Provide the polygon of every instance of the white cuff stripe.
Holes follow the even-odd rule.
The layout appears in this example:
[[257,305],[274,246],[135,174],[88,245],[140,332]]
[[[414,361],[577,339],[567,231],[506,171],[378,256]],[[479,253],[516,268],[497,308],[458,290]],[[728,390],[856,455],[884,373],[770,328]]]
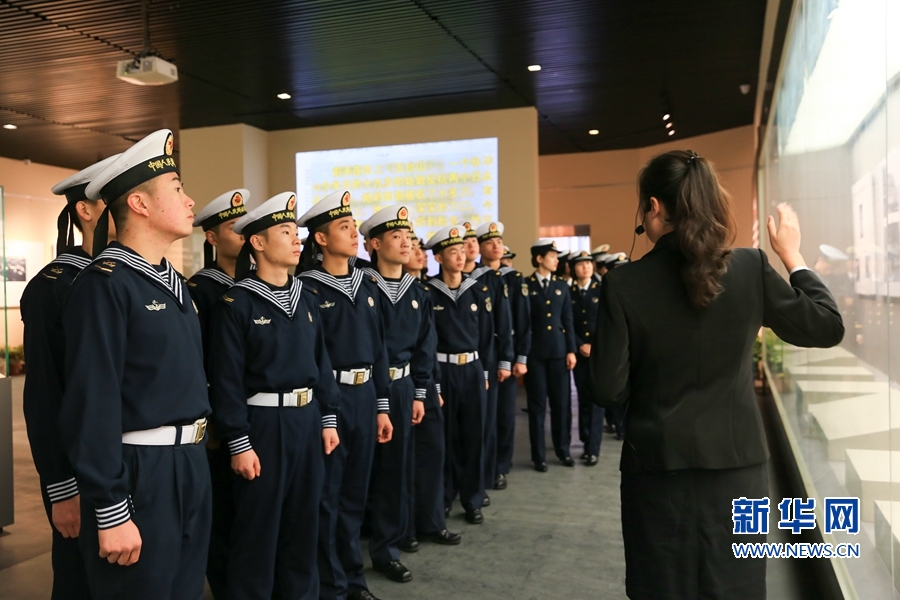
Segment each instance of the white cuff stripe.
[[436,390],[439,395],[441,392],[441,384],[437,383],[436,385],[435,383]]
[[390,412],[390,406],[389,399],[385,398],[378,398],[377,401],[377,412]]
[[76,479],[74,477],[62,482],[46,485],[46,491],[51,503],[59,502],[73,497],[79,495]]
[[488,371],[484,371],[484,378],[486,382],[489,378],[489,373]]
[[248,451],[252,449],[248,434],[228,442],[229,450],[232,456]]
[[423,388],[415,388],[415,390],[414,395],[415,399],[425,399],[427,396],[427,390]]
[[99,530],[108,529],[121,525],[131,519],[130,497],[126,499],[112,506],[100,509],[100,508],[95,509],[96,516]]
[[512,367],[511,362],[507,361],[499,361],[498,364],[498,369],[503,370],[512,370]]
[[516,357],[516,362],[520,364],[527,365],[527,357],[528,356],[520,355]]
[[328,428],[337,428],[337,419],[336,415],[326,415],[322,417],[322,425],[323,429]]

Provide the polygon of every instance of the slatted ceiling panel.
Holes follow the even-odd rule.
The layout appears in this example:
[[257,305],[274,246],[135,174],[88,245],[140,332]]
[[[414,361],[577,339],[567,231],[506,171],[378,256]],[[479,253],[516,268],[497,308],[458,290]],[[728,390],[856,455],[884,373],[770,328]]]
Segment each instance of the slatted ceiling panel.
[[[754,93],[741,97],[738,85],[755,82],[766,0],[378,0],[313,0],[301,2],[265,0],[150,0],[150,34],[153,49],[179,66],[179,83],[156,88],[134,86],[114,79],[115,63],[142,49],[141,0],[5,0],[0,3],[0,119],[20,125],[17,131],[0,130],[0,154],[76,168],[121,150],[132,141],[158,128],[194,127],[244,122],[267,130],[536,105],[541,153],[574,152],[647,145],[667,141],[660,117],[663,89],[671,100],[678,138],[751,123]],[[544,70],[530,74],[527,64],[541,64]],[[285,102],[274,97],[285,90],[293,96]],[[599,137],[586,134],[592,127],[601,130]]]

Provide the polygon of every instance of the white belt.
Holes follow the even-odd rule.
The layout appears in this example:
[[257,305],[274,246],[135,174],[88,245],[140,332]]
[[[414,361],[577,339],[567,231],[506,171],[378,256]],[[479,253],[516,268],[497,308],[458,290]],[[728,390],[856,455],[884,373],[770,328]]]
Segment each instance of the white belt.
[[258,393],[251,397],[247,401],[248,405],[262,407],[304,407],[313,401],[313,393],[311,389],[307,388],[300,389],[295,389],[289,392],[265,393]]
[[401,367],[391,367],[389,370],[389,374],[392,381],[395,381],[407,377],[410,373],[410,366],[408,362],[405,366]]
[[122,440],[124,444],[133,445],[163,446],[197,444],[203,441],[207,425],[207,418],[202,418],[190,425],[182,426],[164,426],[153,429],[128,432],[123,433]]
[[333,371],[335,379],[340,384],[356,386],[366,383],[371,377],[372,371],[372,367],[367,367],[365,368],[361,368],[342,371]]
[[479,358],[479,353],[476,351],[470,352],[455,354],[448,354],[437,352],[437,358],[438,362],[460,365],[464,365],[470,363]]

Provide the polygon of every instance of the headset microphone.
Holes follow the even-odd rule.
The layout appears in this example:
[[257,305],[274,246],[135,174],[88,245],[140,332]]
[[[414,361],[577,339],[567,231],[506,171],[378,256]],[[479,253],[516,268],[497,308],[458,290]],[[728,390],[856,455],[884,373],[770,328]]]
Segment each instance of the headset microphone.
[[645,229],[643,225],[639,225],[635,230],[635,234],[639,236],[645,233]]

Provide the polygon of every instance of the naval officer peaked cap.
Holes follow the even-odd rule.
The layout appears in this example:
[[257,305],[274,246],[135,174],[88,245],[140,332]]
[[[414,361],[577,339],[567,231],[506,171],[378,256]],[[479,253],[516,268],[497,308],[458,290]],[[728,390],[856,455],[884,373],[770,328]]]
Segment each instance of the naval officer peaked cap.
[[591,251],[591,256],[598,257],[609,252],[610,246],[609,244],[602,244]]
[[234,226],[234,232],[245,237],[245,240],[249,241],[249,237],[271,227],[285,223],[295,221],[296,194],[292,191],[287,191],[278,194],[267,200],[238,219]]
[[426,248],[432,250],[433,254],[439,252],[451,246],[463,244],[464,240],[465,229],[464,225],[452,225],[443,228],[434,233],[427,243]]
[[477,228],[476,233],[479,243],[495,238],[501,238],[504,232],[504,226],[502,222],[496,221],[483,224]]
[[550,251],[558,251],[555,240],[547,238],[540,238],[531,244],[531,252],[532,256],[540,256],[545,254]]
[[102,199],[107,205],[139,185],[165,173],[179,172],[174,157],[174,135],[169,129],[162,129],[147,136],[122,153],[91,180],[86,189],[86,196],[91,200]]
[[573,253],[569,258],[570,263],[574,264],[579,262],[592,261],[592,255],[585,250]]
[[365,238],[370,239],[388,231],[399,229],[403,229],[412,230],[412,224],[409,218],[409,209],[404,205],[397,204],[389,206],[378,211],[360,225],[359,231]]
[[305,227],[311,231],[327,223],[346,217],[352,217],[350,205],[350,191],[339,192],[339,191],[329,194],[316,203],[303,215],[297,219],[298,226]]
[[116,160],[120,155],[116,154],[86,168],[56,184],[50,191],[56,195],[65,195],[67,204],[59,214],[57,224],[58,233],[57,244],[57,254],[62,253],[65,249],[74,245],[74,219],[77,218],[70,206],[87,199],[86,188],[93,178],[101,172],[110,164]]
[[193,222],[194,227],[202,227],[203,231],[207,231],[218,225],[247,214],[247,206],[251,197],[250,192],[246,189],[241,188],[228,191],[218,196],[203,208],[200,212],[195,215]]
[[512,252],[509,246],[504,246],[504,253],[501,258],[506,259],[514,259],[516,256],[516,254]]

